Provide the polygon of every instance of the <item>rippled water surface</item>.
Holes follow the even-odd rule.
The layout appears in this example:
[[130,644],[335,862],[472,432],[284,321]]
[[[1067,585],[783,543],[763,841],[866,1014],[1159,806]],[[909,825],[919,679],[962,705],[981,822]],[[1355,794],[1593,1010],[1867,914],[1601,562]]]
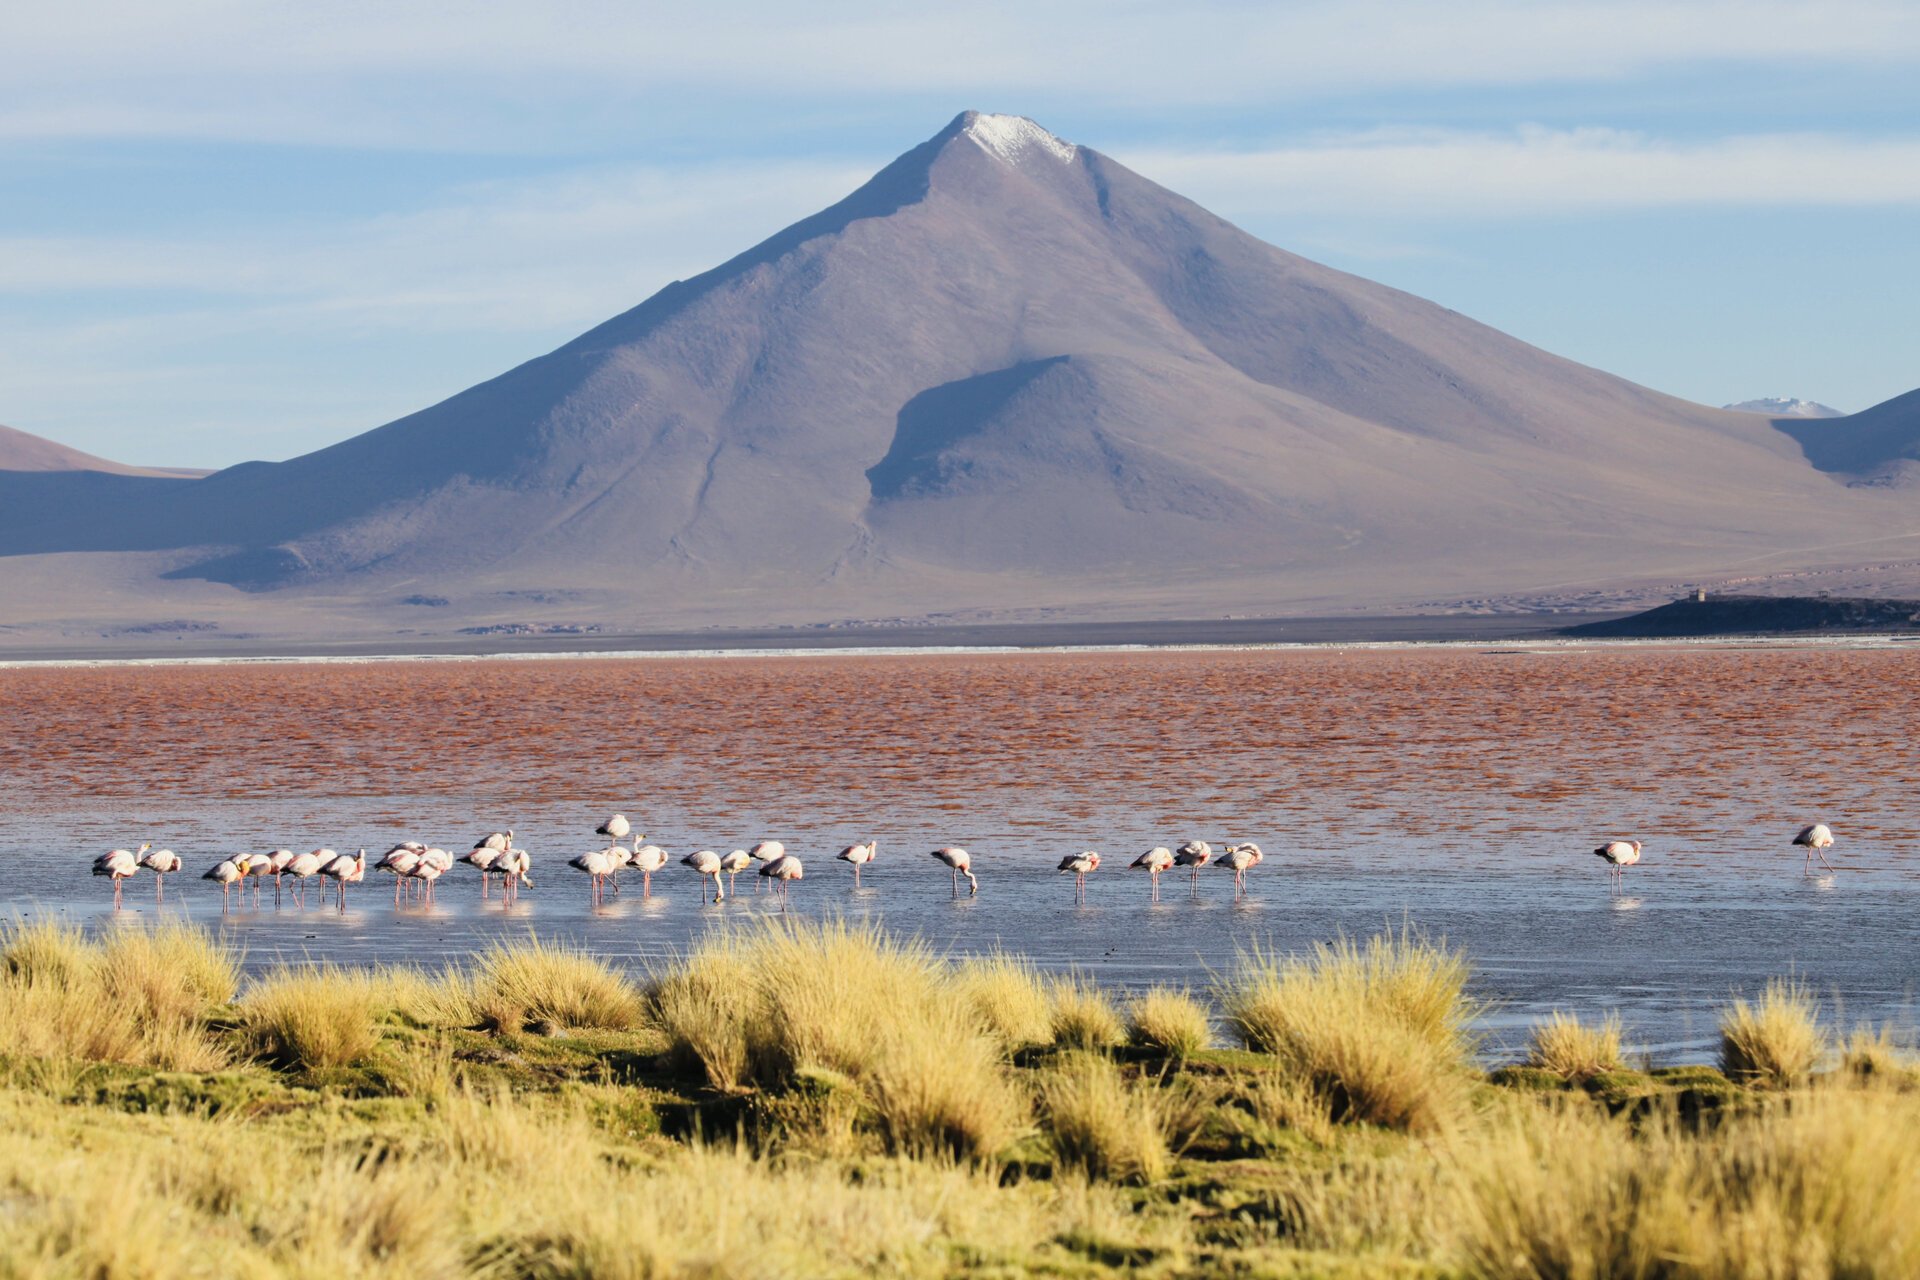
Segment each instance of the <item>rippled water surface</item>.
[[[163,908],[229,931],[257,966],[279,958],[439,961],[531,927],[639,965],[774,907],[743,878],[737,901],[703,907],[696,876],[677,866],[596,910],[567,858],[600,844],[591,828],[617,808],[675,854],[781,838],[807,865],[790,910],[870,916],[959,952],[1003,946],[1128,987],[1171,978],[1202,984],[1251,944],[1288,949],[1404,921],[1462,946],[1474,960],[1497,1051],[1546,1008],[1621,1009],[1635,1042],[1665,1061],[1708,1056],[1717,1006],[1774,974],[1796,972],[1852,1019],[1911,1021],[1920,960],[1912,944],[1920,815],[1920,649],[1412,649],[20,668],[0,671],[1,895],[15,913],[65,912],[99,927],[136,927],[160,912],[144,872],[115,918],[106,882],[86,874],[94,853],[148,839],[184,854]],[[232,850],[384,847],[405,836],[463,851],[479,833],[508,826],[535,857],[535,886],[509,911],[463,866],[441,882],[434,906],[396,908],[384,876],[349,891],[348,910],[247,905],[222,918],[220,893],[196,874]],[[1258,841],[1269,855],[1237,903],[1228,872],[1205,870],[1197,892],[1169,876],[1159,905],[1127,862],[1143,848],[1192,838]],[[1808,876],[1787,840],[1816,818],[1838,829],[1837,873]],[[1591,847],[1614,834],[1646,840],[1647,856],[1614,897]],[[973,851],[981,895],[956,901],[929,848],[953,842]],[[1082,907],[1053,864],[1084,847],[1107,854]],[[830,854],[865,836],[881,840],[864,890]]]

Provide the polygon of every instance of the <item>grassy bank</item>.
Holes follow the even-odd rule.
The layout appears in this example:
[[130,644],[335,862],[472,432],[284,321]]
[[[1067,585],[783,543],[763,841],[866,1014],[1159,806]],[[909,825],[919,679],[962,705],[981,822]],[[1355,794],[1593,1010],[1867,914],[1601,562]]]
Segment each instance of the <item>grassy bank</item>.
[[236,958],[194,931],[166,929],[96,943],[43,924],[0,935],[0,1276],[239,1276],[1118,1275],[1626,1277],[1920,1275],[1920,1092],[1907,1059],[1884,1030],[1862,1029],[1842,1047],[1805,990],[1784,984],[1725,1016],[1725,1067],[1638,1070],[1623,1062],[1619,1025],[1561,1014],[1540,1026],[1528,1063],[1478,1070],[1463,957],[1406,935],[1240,959],[1212,993],[1160,990],[1120,1003],[1084,979],[1045,980],[1008,956],[957,963],[871,929],[827,922],[726,934],[640,983],[595,959],[531,939],[443,973],[307,969],[241,982]]

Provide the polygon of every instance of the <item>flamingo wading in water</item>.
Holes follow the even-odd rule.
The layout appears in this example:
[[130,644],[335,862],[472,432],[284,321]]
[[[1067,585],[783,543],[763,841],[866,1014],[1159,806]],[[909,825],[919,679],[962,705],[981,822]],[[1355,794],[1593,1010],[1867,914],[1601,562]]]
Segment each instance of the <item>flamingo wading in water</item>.
[[95,859],[92,868],[92,875],[109,877],[112,881],[115,910],[120,910],[122,903],[122,882],[136,874],[141,864],[141,860],[152,847],[150,843],[143,843],[137,851],[115,849]]
[[591,878],[590,900],[596,906],[602,901],[605,882],[619,866],[611,849],[588,851],[570,860],[569,865],[588,874]]
[[[746,851],[753,860],[766,864],[785,856],[784,844],[777,840],[766,840],[755,844]],[[755,893],[759,893],[759,886],[756,880]]]
[[146,867],[154,873],[156,888],[156,903],[163,900],[164,877],[179,871],[183,862],[172,850],[160,849],[145,853],[138,860],[139,864]]
[[202,878],[219,883],[223,892],[223,914],[225,914],[230,903],[230,892],[233,884],[242,881],[247,875],[245,865],[249,860],[246,854],[224,860],[202,874]]
[[1806,869],[1810,871],[1813,857],[1818,853],[1821,863],[1830,871],[1835,869],[1824,852],[1835,843],[1834,833],[1829,826],[1823,823],[1816,823],[1806,827],[1793,838],[1792,845],[1806,848]]
[[772,880],[781,900],[781,911],[786,911],[788,903],[788,892],[790,883],[803,878],[803,866],[797,857],[784,855],[766,863],[759,871],[759,876]]
[[1613,840],[1593,850],[1594,855],[1601,858],[1608,864],[1610,877],[1616,892],[1621,886],[1624,868],[1637,864],[1640,860],[1643,846],[1641,841]]
[[516,902],[520,885],[534,886],[530,872],[531,860],[529,852],[523,849],[510,847],[503,852],[495,867],[503,876],[503,900],[508,906]]
[[1236,887],[1236,897],[1246,897],[1246,872],[1262,861],[1264,856],[1256,843],[1227,844],[1220,866],[1233,869]]
[[970,869],[970,856],[967,850],[957,847],[945,847],[931,852],[930,856],[948,866],[952,873],[953,897],[957,898],[957,889],[958,879],[964,875],[970,883],[970,896],[977,895],[978,884],[976,878]]
[[728,877],[728,894],[737,898],[737,874],[751,868],[754,864],[754,859],[747,850],[735,849],[720,857],[720,868]]
[[[698,850],[681,859],[683,865],[690,867],[703,877],[712,877],[715,896],[713,900],[717,905],[724,896],[719,878],[723,869],[721,856],[711,850]],[[702,889],[702,902],[706,902],[706,890],[703,878]]]
[[1155,847],[1146,851],[1130,864],[1135,868],[1144,868],[1149,871],[1151,884],[1150,901],[1158,901],[1160,896],[1159,876],[1174,864],[1174,853],[1166,847]]
[[1212,855],[1211,845],[1203,840],[1190,840],[1179,845],[1175,851],[1175,865],[1190,869],[1191,876],[1191,891],[1197,895],[1199,870],[1207,864]]
[[877,854],[877,840],[870,839],[864,842],[856,843],[845,848],[837,855],[838,859],[848,862],[853,866],[856,889],[861,886],[861,866],[872,862]]
[[336,857],[321,868],[320,874],[334,880],[337,888],[339,912],[345,913],[345,886],[350,883],[358,884],[364,880],[366,851],[362,847],[354,857],[343,855]]
[[641,844],[642,836],[635,835],[629,864],[643,874],[643,898],[651,898],[651,875],[663,869],[668,859],[667,851],[659,846]]
[[1059,873],[1074,873],[1076,880],[1076,902],[1083,902],[1085,898],[1086,876],[1097,869],[1101,861],[1101,855],[1095,851],[1084,851],[1076,855],[1071,855],[1062,859],[1059,865]]

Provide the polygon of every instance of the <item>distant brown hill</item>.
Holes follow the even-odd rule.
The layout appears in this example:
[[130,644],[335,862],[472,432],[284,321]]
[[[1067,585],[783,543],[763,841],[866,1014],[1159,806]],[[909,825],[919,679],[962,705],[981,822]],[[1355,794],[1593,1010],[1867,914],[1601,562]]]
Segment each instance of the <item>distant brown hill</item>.
[[0,491],[1,586],[46,619],[205,616],[298,631],[602,625],[615,630],[849,619],[958,621],[1327,613],[1483,595],[1561,592],[1626,580],[1699,580],[1735,566],[1857,563],[1920,551],[1911,497],[1809,465],[1799,438],[1762,416],[1690,404],[1542,351],[1435,304],[1275,249],[1103,155],[1018,118],[967,112],[837,204],[543,356],[422,411],[308,456],[85,501],[55,486]]
[[159,468],[132,466],[96,457],[51,440],[0,424],[0,471],[27,472],[64,472],[83,471],[132,476],[187,478],[201,477],[211,473],[202,469]]

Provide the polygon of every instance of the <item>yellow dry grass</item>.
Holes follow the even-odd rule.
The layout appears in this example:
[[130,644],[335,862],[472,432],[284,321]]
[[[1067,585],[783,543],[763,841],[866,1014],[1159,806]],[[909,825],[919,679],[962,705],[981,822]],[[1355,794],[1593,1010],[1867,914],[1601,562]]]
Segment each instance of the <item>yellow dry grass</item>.
[[1076,1052],[1041,1078],[1038,1091],[1044,1127],[1057,1162],[1090,1178],[1153,1182],[1165,1176],[1169,1163],[1162,1111],[1150,1087],[1129,1086],[1109,1059],[1098,1055]]
[[1528,1064],[1554,1073],[1570,1080],[1582,1080],[1597,1074],[1619,1069],[1622,1063],[1622,1030],[1619,1015],[1611,1012],[1597,1025],[1586,1025],[1573,1013],[1557,1010],[1534,1025],[1529,1049]]
[[1307,1083],[1324,1099],[1333,1118],[1421,1132],[1433,1132],[1454,1120],[1464,1105],[1477,1006],[1464,992],[1469,967],[1459,953],[1404,932],[1377,935],[1362,945],[1346,939],[1316,945],[1308,955],[1280,957],[1257,950],[1243,954],[1234,974],[1220,988],[1220,1001],[1229,1021],[1249,1049],[1273,1054],[1287,1073]]
[[241,1024],[253,1052],[275,1064],[309,1070],[346,1066],[368,1057],[379,1039],[375,1021],[378,1005],[378,984],[372,976],[327,965],[311,969],[278,971],[252,986],[238,1005]]
[[1185,1059],[1209,1046],[1212,1038],[1211,1020],[1207,1008],[1185,991],[1164,987],[1155,987],[1129,1001],[1126,1008],[1127,1038],[1129,1043],[1177,1059]]
[[1089,979],[1078,973],[1055,978],[1050,985],[1052,1008],[1052,1043],[1061,1048],[1088,1050],[1108,1050],[1125,1042],[1127,1028],[1111,997]]
[[1050,1043],[1053,1033],[1053,1007],[1045,985],[1028,960],[997,951],[987,955],[964,959],[954,964],[948,982],[966,1001],[986,1028],[1010,1051]]
[[1821,1063],[1829,1048],[1828,1036],[1819,1019],[1819,1006],[1806,984],[1794,979],[1770,979],[1757,1001],[1736,1000],[1723,1015],[1720,1022],[1721,1068],[1730,1077],[1783,1088],[1805,1080]]

